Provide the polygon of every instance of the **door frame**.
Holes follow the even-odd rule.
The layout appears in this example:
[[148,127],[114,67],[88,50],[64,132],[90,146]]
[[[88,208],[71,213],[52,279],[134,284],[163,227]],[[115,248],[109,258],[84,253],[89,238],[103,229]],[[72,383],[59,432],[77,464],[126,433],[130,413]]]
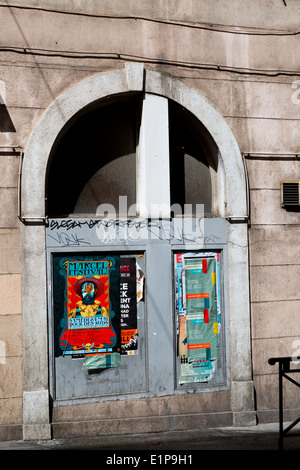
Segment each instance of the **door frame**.
[[41,116],[30,136],[25,149],[19,188],[20,216],[22,222],[22,303],[23,327],[23,439],[51,439],[49,381],[49,367],[46,254],[45,227],[47,220],[45,209],[45,192],[48,161],[55,143],[72,118],[91,104],[103,99],[109,100],[112,95],[137,91],[155,94],[173,100],[191,112],[208,131],[219,150],[217,179],[220,190],[217,196],[220,216],[226,220],[227,264],[228,315],[229,361],[231,397],[231,406],[234,424],[255,424],[254,397],[252,373],[250,324],[248,237],[248,198],[246,173],[239,147],[231,130],[224,118],[207,99],[196,90],[184,82],[172,76],[146,69],[142,63],[126,63],[123,69],[96,74],[76,84],[57,97]]

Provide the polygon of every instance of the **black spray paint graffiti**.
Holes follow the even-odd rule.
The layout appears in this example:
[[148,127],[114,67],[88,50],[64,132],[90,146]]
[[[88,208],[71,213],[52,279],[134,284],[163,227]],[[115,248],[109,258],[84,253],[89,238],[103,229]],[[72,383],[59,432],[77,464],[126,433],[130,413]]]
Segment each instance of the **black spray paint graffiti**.
[[48,236],[61,246],[84,246],[91,245],[87,238],[83,236],[89,230],[95,229],[97,237],[100,243],[107,245],[122,242],[137,242],[143,240],[163,240],[170,242],[174,240],[186,243],[197,243],[197,245],[208,243],[217,243],[219,238],[215,235],[204,236],[204,232],[201,218],[196,219],[153,220],[151,219],[128,219],[124,220],[118,219],[91,219],[87,220],[65,219],[55,219],[48,221]]

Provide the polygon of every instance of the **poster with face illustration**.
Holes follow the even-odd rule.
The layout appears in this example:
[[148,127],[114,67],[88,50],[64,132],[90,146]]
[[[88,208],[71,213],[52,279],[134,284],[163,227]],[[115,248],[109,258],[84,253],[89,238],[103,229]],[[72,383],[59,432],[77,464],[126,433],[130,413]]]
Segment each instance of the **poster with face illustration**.
[[[96,256],[76,256],[74,257],[60,257],[54,260],[54,306],[56,323],[55,327],[58,334],[55,335],[57,355],[69,355],[76,357],[102,356],[103,362],[103,367],[113,366],[112,358],[120,354],[120,256],[111,256],[100,258]],[[114,361],[117,366],[118,361]]]

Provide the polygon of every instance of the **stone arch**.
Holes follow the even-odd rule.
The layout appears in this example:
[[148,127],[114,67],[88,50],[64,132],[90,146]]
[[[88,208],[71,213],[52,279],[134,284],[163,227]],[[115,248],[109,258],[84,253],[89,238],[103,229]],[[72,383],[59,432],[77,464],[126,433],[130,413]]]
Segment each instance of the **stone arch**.
[[80,82],[63,93],[46,109],[31,134],[26,147],[22,173],[21,200],[21,215],[24,219],[33,220],[45,217],[45,182],[48,159],[56,138],[67,123],[79,112],[92,103],[103,98],[132,91],[143,91],[164,96],[178,103],[192,113],[202,124],[206,128],[219,149],[219,172],[218,183],[224,186],[223,199],[223,205],[220,209],[220,214],[226,217],[247,217],[247,194],[245,172],[240,152],[234,136],[226,121],[204,96],[177,78],[144,69],[143,64],[129,64],[125,64],[125,69],[109,72],[94,75]]

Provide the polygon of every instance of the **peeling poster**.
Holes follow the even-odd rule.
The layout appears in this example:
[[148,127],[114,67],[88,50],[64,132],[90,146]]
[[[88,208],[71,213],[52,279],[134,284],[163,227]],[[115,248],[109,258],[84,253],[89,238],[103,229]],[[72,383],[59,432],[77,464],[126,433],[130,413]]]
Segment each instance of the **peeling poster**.
[[130,355],[138,353],[138,342],[137,319],[137,295],[136,262],[135,258],[121,258],[120,269],[120,304],[121,326],[121,355]]
[[219,258],[219,253],[183,253],[175,255],[175,270],[177,288],[176,304],[178,329],[179,383],[204,382],[208,381],[212,378],[219,355],[219,335],[221,318],[220,301]]

